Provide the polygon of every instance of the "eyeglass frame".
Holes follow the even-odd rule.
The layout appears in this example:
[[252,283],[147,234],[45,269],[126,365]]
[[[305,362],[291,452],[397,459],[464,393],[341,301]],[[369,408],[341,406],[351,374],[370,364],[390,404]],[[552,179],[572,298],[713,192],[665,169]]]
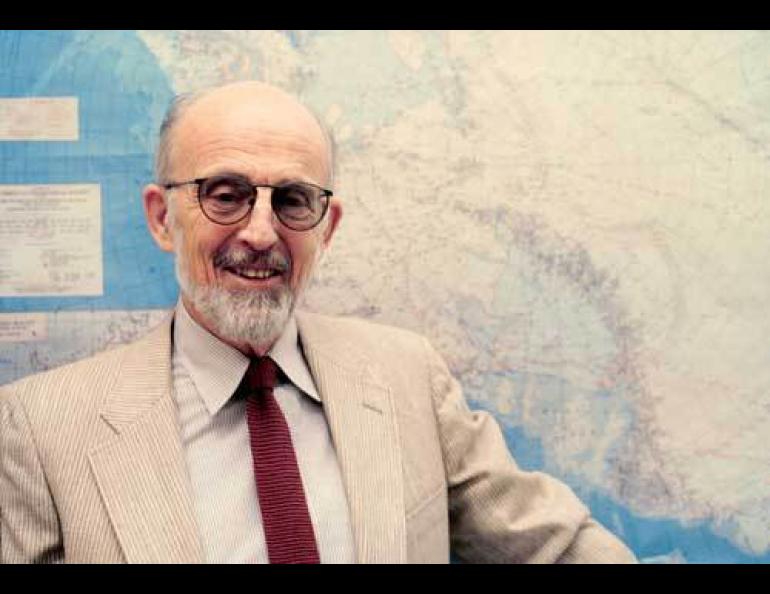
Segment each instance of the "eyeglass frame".
[[[300,232],[313,230],[322,221],[328,211],[330,199],[333,195],[332,191],[311,182],[301,181],[290,182],[282,185],[260,184],[251,184],[248,179],[237,175],[214,175],[181,182],[172,182],[160,185],[167,190],[173,189],[187,185],[196,184],[198,203],[201,211],[208,220],[216,224],[224,226],[237,224],[248,218],[251,214],[258,198],[258,188],[282,189],[293,184],[300,184],[312,187],[321,191],[320,195],[326,198],[323,205],[323,210],[317,221],[309,227],[300,229],[293,228],[283,220],[273,206],[272,200],[275,192],[271,193],[271,210],[278,220],[289,229]],[[208,214],[203,206],[203,197],[200,192],[204,182],[217,177],[231,177],[245,182],[251,187],[253,194],[249,201],[249,207],[242,217],[234,221],[225,223],[215,220]]]

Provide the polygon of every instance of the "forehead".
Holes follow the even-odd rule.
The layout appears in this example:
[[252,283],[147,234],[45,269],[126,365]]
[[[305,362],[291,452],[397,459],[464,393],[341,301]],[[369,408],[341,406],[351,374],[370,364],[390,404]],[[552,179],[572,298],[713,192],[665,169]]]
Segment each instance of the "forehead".
[[181,115],[172,137],[171,166],[176,172],[191,175],[206,175],[221,167],[255,176],[272,176],[281,174],[281,170],[290,175],[313,178],[323,183],[329,175],[329,150],[326,137],[312,114],[303,106],[285,94],[253,93],[227,93],[203,98],[189,106]]

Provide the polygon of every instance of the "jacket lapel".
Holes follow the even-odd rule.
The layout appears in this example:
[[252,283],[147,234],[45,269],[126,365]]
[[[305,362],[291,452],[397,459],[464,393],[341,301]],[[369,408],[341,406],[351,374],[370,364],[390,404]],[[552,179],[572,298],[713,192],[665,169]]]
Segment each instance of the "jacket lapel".
[[391,391],[376,364],[364,358],[329,319],[305,313],[297,313],[297,323],[304,351],[321,397],[343,475],[357,551],[357,560],[361,563],[401,563],[406,561],[406,530],[401,455]]
[[127,561],[133,563],[191,563],[203,561],[203,554],[197,530],[184,456],[176,416],[176,409],[171,393],[171,319],[129,348],[123,360],[121,372],[102,410],[102,419],[115,431],[111,437],[97,446],[90,454],[91,467],[108,514]]

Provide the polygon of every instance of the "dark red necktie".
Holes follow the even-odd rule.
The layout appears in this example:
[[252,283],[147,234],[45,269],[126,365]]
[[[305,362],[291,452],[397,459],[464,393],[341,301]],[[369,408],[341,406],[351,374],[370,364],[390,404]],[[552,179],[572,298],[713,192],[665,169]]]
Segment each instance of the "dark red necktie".
[[252,360],[241,384],[246,397],[247,419],[256,485],[270,563],[288,564],[293,563],[320,563],[313,529],[288,425],[273,393],[278,374],[278,367],[270,357],[261,357]]

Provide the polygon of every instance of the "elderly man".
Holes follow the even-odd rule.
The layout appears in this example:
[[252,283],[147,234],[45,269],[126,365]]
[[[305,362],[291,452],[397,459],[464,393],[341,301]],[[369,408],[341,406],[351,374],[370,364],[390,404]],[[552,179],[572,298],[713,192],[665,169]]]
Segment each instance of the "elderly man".
[[173,105],[162,128],[157,163],[157,183],[146,186],[143,196],[149,230],[160,248],[174,253],[181,295],[172,317],[140,341],[6,386],[0,395],[0,556],[4,562],[249,562],[298,563],[448,562],[451,548],[459,559],[474,562],[623,562],[635,560],[626,547],[593,519],[567,486],[543,474],[520,471],[509,455],[500,430],[489,415],[469,410],[446,366],[425,339],[405,331],[356,320],[331,318],[294,310],[316,264],[338,227],[344,208],[331,190],[332,162],[330,139],[313,115],[285,92],[257,82],[226,85],[188,97]]

